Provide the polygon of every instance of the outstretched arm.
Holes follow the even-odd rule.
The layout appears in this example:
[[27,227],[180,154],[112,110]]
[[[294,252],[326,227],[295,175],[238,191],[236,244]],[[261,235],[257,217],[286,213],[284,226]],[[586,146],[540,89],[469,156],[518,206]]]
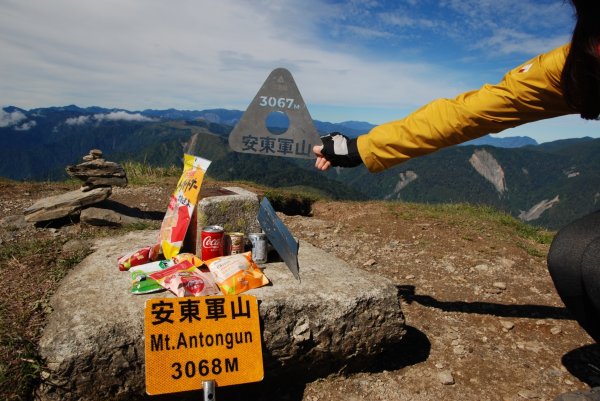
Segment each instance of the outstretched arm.
[[560,76],[568,48],[564,46],[533,59],[506,74],[501,82],[496,85],[487,84],[478,90],[465,93],[453,99],[439,99],[430,103],[403,119],[375,127],[369,133],[358,138],[358,149],[364,163],[371,172],[378,172],[409,159],[429,153],[444,147],[464,142],[490,133],[494,133],[526,123],[576,112],[567,106],[560,89]]
[[[526,123],[576,112],[565,103],[560,87],[560,77],[568,49],[568,44],[550,52],[539,56],[512,70],[506,74],[501,82],[496,85],[487,84],[478,90],[464,93],[453,99],[438,99],[426,105],[403,119],[380,125],[372,129],[369,133],[358,137],[357,146],[359,157],[371,172],[379,172],[409,159],[430,153],[442,148],[464,142],[487,134],[494,133]],[[338,165],[322,146],[315,146],[314,152],[317,157],[316,168],[323,170]]]

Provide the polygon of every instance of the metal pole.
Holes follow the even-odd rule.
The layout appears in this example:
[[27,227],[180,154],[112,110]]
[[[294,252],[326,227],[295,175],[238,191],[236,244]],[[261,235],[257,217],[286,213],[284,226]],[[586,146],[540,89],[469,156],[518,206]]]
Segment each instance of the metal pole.
[[203,385],[204,401],[214,401],[216,400],[215,391],[215,384],[214,380],[209,380],[207,381],[203,381]]

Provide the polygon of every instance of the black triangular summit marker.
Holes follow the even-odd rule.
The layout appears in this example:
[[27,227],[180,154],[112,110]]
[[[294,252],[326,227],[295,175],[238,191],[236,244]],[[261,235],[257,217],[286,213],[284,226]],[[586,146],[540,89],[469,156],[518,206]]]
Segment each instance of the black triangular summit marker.
[[278,68],[272,71],[254,98],[229,136],[229,144],[234,151],[262,155],[303,158],[315,158],[311,147],[322,143],[306,106],[290,72],[283,68]]

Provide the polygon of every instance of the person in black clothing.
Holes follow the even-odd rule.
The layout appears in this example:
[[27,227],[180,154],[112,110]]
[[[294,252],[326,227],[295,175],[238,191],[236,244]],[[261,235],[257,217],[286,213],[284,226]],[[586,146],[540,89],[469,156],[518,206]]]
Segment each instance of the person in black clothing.
[[[559,295],[565,305],[584,330],[598,343],[600,343],[600,210],[570,223],[559,231],[552,242],[547,260],[550,274]],[[561,84],[566,102],[581,113],[581,118],[598,120],[600,113],[600,2],[596,0],[572,0],[577,14],[577,22],[574,29],[570,50],[561,77]],[[600,387],[596,387],[586,392],[569,393],[558,396],[554,401],[600,401]]]

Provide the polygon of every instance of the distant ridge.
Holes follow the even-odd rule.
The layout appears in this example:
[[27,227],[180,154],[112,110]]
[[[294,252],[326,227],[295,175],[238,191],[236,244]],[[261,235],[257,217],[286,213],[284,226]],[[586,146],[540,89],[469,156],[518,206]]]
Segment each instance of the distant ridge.
[[[220,180],[242,180],[277,188],[310,188],[317,193],[337,199],[382,199],[426,203],[454,203],[461,202],[489,205],[535,224],[550,228],[557,228],[577,217],[600,208],[600,139],[584,138],[562,140],[538,145],[529,137],[506,138],[483,137],[460,146],[446,148],[426,156],[413,159],[378,174],[371,174],[363,167],[352,169],[332,169],[324,173],[315,170],[312,161],[235,153],[228,147],[228,137],[243,111],[222,109],[194,110],[178,110],[174,109],[131,111],[115,108],[91,107],[81,108],[75,105],[26,110],[11,106],[0,109],[0,176],[15,180],[61,180],[66,178],[65,166],[80,163],[82,156],[94,148],[102,150],[107,159],[115,162],[134,161],[159,166],[180,165],[183,151],[199,155],[213,161],[208,175]],[[349,121],[338,124],[316,121],[315,125],[320,134],[338,131],[350,136],[356,136],[368,131],[372,126],[365,122]]]
[[[131,115],[138,115],[161,120],[180,120],[189,121],[202,120],[212,123],[228,125],[234,127],[241,117],[244,111],[219,108],[200,110],[156,109],[149,109],[134,111],[124,109],[93,106],[83,108],[75,105],[53,106],[45,108],[38,108],[27,110],[12,106],[2,108],[5,113],[19,112],[26,116],[45,115],[52,113],[69,113],[82,116],[122,112]],[[350,137],[355,137],[368,132],[377,125],[368,122],[351,120],[338,123],[325,122],[314,119],[315,128],[322,135],[333,132],[340,132]],[[465,143],[458,146],[477,145],[486,145],[498,147],[513,148],[525,146],[537,145],[536,141],[532,138],[520,136],[516,137],[498,138],[488,135]],[[0,127],[4,126],[0,117]],[[278,126],[276,121],[274,127]]]

